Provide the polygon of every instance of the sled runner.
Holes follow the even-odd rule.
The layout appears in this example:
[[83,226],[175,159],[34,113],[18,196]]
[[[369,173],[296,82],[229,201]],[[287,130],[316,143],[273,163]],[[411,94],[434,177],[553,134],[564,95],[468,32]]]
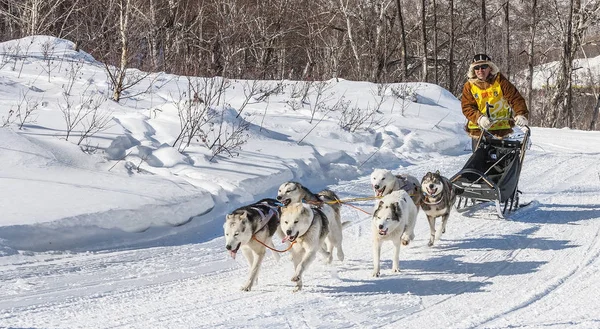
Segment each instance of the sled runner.
[[490,201],[495,203],[497,215],[502,219],[506,213],[516,210],[520,207],[519,198],[518,182],[526,149],[529,141],[530,131],[528,127],[523,127],[522,139],[498,139],[487,132],[483,132],[480,137],[475,151],[461,170],[449,179],[459,193],[456,207],[459,212],[463,212],[474,207]]

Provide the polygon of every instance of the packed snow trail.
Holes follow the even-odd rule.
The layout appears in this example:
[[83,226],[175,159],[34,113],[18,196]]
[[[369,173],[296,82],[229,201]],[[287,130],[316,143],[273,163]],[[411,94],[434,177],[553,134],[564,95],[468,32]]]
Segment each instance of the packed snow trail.
[[[400,273],[391,273],[392,243],[383,244],[381,278],[372,278],[371,232],[369,216],[351,207],[342,207],[342,217],[353,222],[344,232],[345,261],[326,265],[317,259],[305,273],[303,291],[293,294],[292,265],[287,254],[278,263],[268,254],[257,282],[250,293],[238,290],[246,280],[248,267],[242,256],[233,261],[225,250],[223,237],[197,243],[137,249],[82,253],[25,253],[0,258],[0,326],[38,328],[395,328],[504,328],[509,327],[530,328],[549,327],[588,328],[598,326],[600,319],[597,310],[600,297],[589,289],[598,283],[595,274],[600,268],[600,192],[598,154],[538,141],[527,154],[520,184],[524,201],[537,200],[532,205],[519,211],[506,220],[466,217],[456,212],[450,218],[447,231],[433,248],[427,246],[429,230],[424,214],[419,212],[415,241],[401,249]],[[467,159],[467,155],[458,157],[440,157],[435,164],[424,163],[405,169],[420,178],[426,171],[438,169],[448,177],[456,172]],[[342,198],[367,197],[372,194],[367,177],[329,187]],[[372,206],[371,201],[354,204],[368,212]]]

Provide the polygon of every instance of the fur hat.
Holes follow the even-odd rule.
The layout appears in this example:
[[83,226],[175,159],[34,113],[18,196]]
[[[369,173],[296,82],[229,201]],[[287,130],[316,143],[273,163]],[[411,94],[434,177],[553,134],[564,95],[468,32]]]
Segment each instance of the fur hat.
[[490,66],[491,68],[490,76],[492,76],[496,75],[499,71],[498,67],[494,64],[489,56],[485,54],[476,54],[473,58],[472,63],[470,64],[467,76],[470,79],[476,79],[477,77],[475,73],[474,67],[480,65],[486,64]]

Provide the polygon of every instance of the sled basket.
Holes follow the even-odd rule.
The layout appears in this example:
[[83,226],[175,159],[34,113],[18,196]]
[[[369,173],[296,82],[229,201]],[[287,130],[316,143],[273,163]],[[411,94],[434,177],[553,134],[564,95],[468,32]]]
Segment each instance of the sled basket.
[[450,178],[459,195],[459,207],[462,200],[475,202],[496,201],[496,204],[504,203],[505,209],[510,201],[509,209],[518,207],[518,183],[525,151],[529,136],[529,129],[525,129],[523,140],[503,139],[498,139],[482,134],[478,142],[477,148],[460,171]]

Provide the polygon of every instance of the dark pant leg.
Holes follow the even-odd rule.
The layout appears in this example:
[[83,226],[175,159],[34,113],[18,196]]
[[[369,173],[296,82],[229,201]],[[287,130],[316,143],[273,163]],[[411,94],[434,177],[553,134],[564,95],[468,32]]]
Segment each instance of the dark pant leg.
[[478,138],[472,138],[472,142],[471,144],[472,148],[472,152],[474,153],[476,149],[478,141]]

